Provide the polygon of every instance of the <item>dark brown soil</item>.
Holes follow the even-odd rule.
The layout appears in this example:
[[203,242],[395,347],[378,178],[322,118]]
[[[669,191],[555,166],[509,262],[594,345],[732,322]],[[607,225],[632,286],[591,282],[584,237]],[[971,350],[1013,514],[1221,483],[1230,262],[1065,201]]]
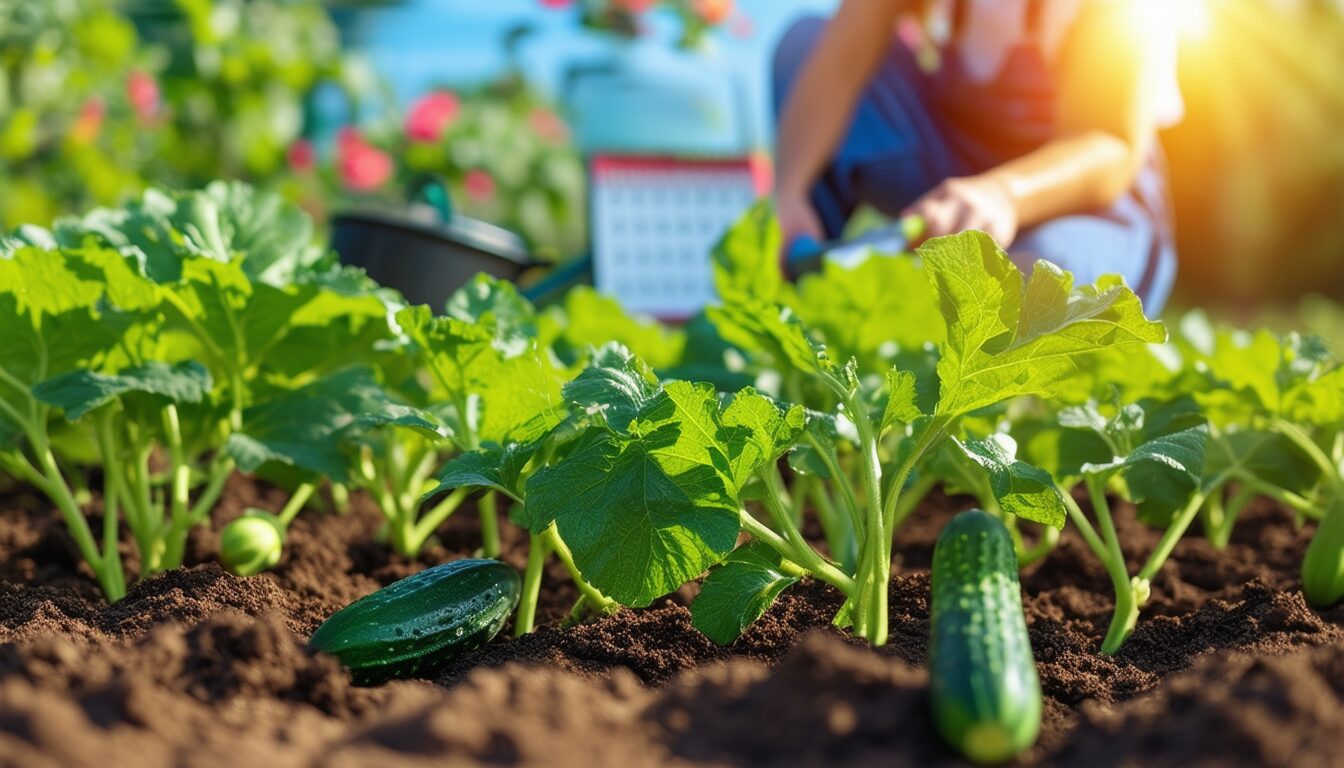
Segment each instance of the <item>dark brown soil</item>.
[[[933,736],[926,699],[928,568],[937,531],[957,501],[933,497],[899,534],[897,575],[891,587],[891,644],[875,652],[829,626],[839,596],[820,584],[804,583],[789,593],[732,647],[716,647],[690,626],[686,591],[651,607],[568,629],[556,628],[576,596],[559,570],[548,573],[540,617],[546,628],[517,641],[501,640],[455,661],[432,681],[399,682],[372,689],[352,687],[335,661],[307,650],[303,640],[332,610],[423,566],[472,554],[476,516],[460,512],[418,562],[405,563],[374,541],[380,518],[363,499],[345,517],[307,512],[291,528],[286,557],[275,572],[248,579],[232,578],[210,562],[215,537],[204,529],[192,538],[191,567],[147,579],[111,608],[103,603],[57,519],[37,497],[14,489],[0,493],[0,766],[449,765],[926,765],[958,762]],[[1215,552],[1197,535],[1186,538],[1154,584],[1154,598],[1127,647],[1114,659],[1096,653],[1111,611],[1107,577],[1080,541],[1068,532],[1054,556],[1023,575],[1026,608],[1046,701],[1043,735],[1024,765],[1344,765],[1344,607],[1320,614],[1305,607],[1295,573],[1309,534],[1274,506],[1249,509],[1226,552]],[[235,477],[220,509],[221,524],[251,505],[277,509],[283,494]],[[1122,535],[1135,567],[1158,537],[1122,515]],[[510,530],[505,559],[523,566],[525,538]]]

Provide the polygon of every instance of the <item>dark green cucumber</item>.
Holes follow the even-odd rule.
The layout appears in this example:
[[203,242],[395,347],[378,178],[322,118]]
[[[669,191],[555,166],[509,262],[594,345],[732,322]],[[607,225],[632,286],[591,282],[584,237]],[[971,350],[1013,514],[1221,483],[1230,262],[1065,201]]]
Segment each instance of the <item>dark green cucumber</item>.
[[1304,596],[1312,606],[1322,609],[1330,607],[1344,599],[1344,497],[1335,498],[1326,510],[1308,547],[1304,557],[1301,574]]
[[975,763],[990,764],[1008,761],[1034,743],[1040,728],[1042,698],[1021,602],[1017,563],[1010,534],[998,518],[977,509],[957,514],[942,530],[934,551],[931,579],[932,594],[929,663],[933,717],[941,734],[947,742]]
[[353,603],[329,617],[310,638],[311,646],[336,656],[350,670],[356,684],[369,685],[426,671],[491,640],[499,631],[519,600],[520,578],[515,568],[496,560],[461,560],[436,566],[400,580]]

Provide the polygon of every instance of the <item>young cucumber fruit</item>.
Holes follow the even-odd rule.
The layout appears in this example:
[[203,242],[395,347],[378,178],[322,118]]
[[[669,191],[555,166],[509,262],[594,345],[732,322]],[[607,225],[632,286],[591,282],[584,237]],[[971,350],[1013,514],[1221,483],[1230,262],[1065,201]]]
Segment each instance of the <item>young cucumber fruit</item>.
[[1307,549],[1303,562],[1301,576],[1304,596],[1311,605],[1317,608],[1327,608],[1344,599],[1344,496],[1333,500],[1327,509]]
[[520,579],[516,569],[496,560],[467,559],[439,565],[400,580],[345,607],[327,619],[309,639],[312,646],[337,657],[349,669],[356,684],[370,685],[420,672],[442,664],[493,639],[515,607],[519,599]]
[[984,511],[970,510],[956,515],[941,532],[934,551],[932,570],[931,632],[929,662],[933,718],[943,738],[966,757],[979,765],[1006,762],[1036,742],[1043,703],[1025,621],[1018,582],[1018,567],[1010,534],[1000,520]]

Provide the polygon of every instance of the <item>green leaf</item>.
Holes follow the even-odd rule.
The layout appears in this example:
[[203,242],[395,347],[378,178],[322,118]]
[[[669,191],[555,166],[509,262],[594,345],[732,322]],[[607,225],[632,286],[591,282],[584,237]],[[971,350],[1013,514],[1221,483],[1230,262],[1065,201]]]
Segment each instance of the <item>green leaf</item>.
[[565,295],[563,341],[573,349],[584,352],[590,348],[599,348],[610,342],[619,343],[651,367],[659,370],[672,367],[681,362],[687,341],[685,332],[666,327],[656,321],[629,316],[617,300],[586,286],[577,286]]
[[607,424],[617,431],[625,431],[644,407],[658,392],[656,378],[647,366],[622,345],[613,343],[598,350],[587,367],[573,380],[562,387],[564,398],[570,405],[583,412],[591,414],[601,413]]
[[1316,486],[1321,476],[1320,468],[1292,441],[1280,433],[1271,431],[1246,430],[1221,434],[1208,440],[1205,478],[1213,478],[1233,470],[1244,471],[1254,477],[1287,490],[1304,493]]
[[948,328],[938,367],[941,388],[937,414],[950,418],[1020,395],[1050,393],[1051,388],[1077,374],[1081,362],[1088,353],[1124,345],[1160,342],[1166,338],[1163,325],[1145,319],[1138,298],[1122,284],[1104,279],[1096,286],[1073,290],[1072,276],[1048,262],[1038,261],[1024,289],[1021,274],[987,234],[973,231],[929,241],[918,250],[939,297],[939,307]]
[[518,291],[517,287],[512,283],[481,273],[453,293],[445,304],[445,312],[447,316],[469,323],[479,324],[492,329],[498,337],[535,337],[537,333],[535,308]]
[[887,372],[887,403],[882,416],[880,429],[885,430],[897,423],[910,424],[924,415],[918,405],[919,394],[916,376],[911,372],[895,369]]
[[1129,454],[1102,465],[1084,465],[1083,473],[1103,478],[1118,474],[1123,475],[1131,500],[1139,505],[1141,517],[1157,524],[1167,523],[1173,514],[1182,508],[1192,493],[1200,487],[1205,461],[1205,449],[1208,433],[1206,424],[1154,438],[1134,448]]
[[693,579],[723,558],[735,545],[740,526],[737,507],[723,504],[725,493],[719,475],[705,467],[693,467],[673,481],[655,455],[639,441],[626,442],[606,432],[555,465],[539,469],[527,482],[526,504],[520,515],[522,523],[538,534],[554,521],[585,579],[614,600],[629,606],[644,606]]
[[702,473],[710,473],[718,479],[719,484],[706,499],[728,508],[738,509],[732,497],[746,479],[736,476],[733,458],[745,449],[749,434],[744,430],[728,430],[720,421],[718,395],[710,384],[671,381],[647,404],[636,421],[631,423],[630,432],[657,461],[670,478],[697,477]]
[[438,475],[438,485],[421,498],[426,499],[463,487],[482,488],[497,490],[515,498],[523,498],[523,472],[544,441],[525,444],[512,443],[506,446],[490,443],[479,450],[460,454],[445,464]]
[[750,296],[768,303],[777,301],[785,284],[779,261],[782,237],[774,212],[768,201],[761,200],[748,209],[714,246],[712,253],[714,280],[719,298],[729,305]]
[[740,489],[758,469],[772,464],[794,447],[807,424],[807,416],[802,406],[794,405],[783,411],[770,400],[753,389],[748,388],[734,395],[721,414],[721,423],[733,435],[728,438],[731,473],[736,489]]
[[993,493],[1003,511],[1024,519],[1062,529],[1067,518],[1067,512],[1058,487],[1048,473],[1016,458],[1017,445],[1009,435],[995,434],[983,440],[970,439],[963,442],[955,441],[968,458],[980,465],[989,475]]
[[795,568],[783,565],[781,556],[772,549],[758,542],[753,542],[732,552],[722,566],[716,568],[705,578],[700,592],[691,604],[692,624],[717,644],[726,645],[737,639],[745,629],[761,617],[784,591],[801,580],[801,573]]
[[54,238],[61,246],[76,247],[90,240],[107,245],[140,262],[144,274],[156,282],[169,283],[182,279],[184,262],[199,258],[225,263],[241,257],[245,273],[252,279],[282,287],[294,281],[297,275],[321,263],[325,257],[323,250],[313,245],[314,231],[311,219],[299,207],[272,193],[257,191],[239,182],[214,181],[203,190],[173,194],[151,189],[142,198],[115,209],[96,209],[81,217],[59,219],[54,226]]
[[171,365],[157,361],[151,361],[139,366],[123,370],[113,376],[85,370],[67,372],[42,382],[33,387],[33,394],[38,400],[63,409],[68,419],[77,420],[89,412],[124,395],[135,393],[151,395],[176,403],[198,403],[207,397],[212,387],[211,374],[201,365],[193,361]]
[[351,368],[333,374],[291,391],[283,393],[245,411],[242,429],[230,435],[225,448],[244,472],[251,472],[268,462],[278,462],[344,482],[348,475],[349,453],[346,449],[347,441],[362,439],[367,430],[387,426],[406,427],[433,439],[441,439],[440,427],[430,415],[394,400],[377,384],[371,372],[361,368]]
[[873,256],[851,268],[827,261],[821,273],[803,276],[799,281],[796,309],[803,324],[818,334],[835,359],[857,358],[864,372],[879,372],[888,366],[893,347],[902,350],[917,350],[928,344],[938,344],[946,339],[945,325],[939,320],[936,296],[924,271],[914,259]]
[[489,326],[449,317],[434,317],[426,306],[409,307],[398,312],[395,320],[415,346],[417,356],[431,373],[436,385],[430,394],[436,400],[452,404],[459,412],[457,441],[469,450],[479,441],[528,442],[546,433],[566,416],[562,387],[568,372],[554,363],[548,353],[520,336],[502,339]]
[[742,298],[717,307],[711,307],[706,310],[707,315],[725,340],[752,355],[763,357],[762,364],[778,366],[782,372],[791,368],[809,375],[834,371],[836,367],[824,348],[814,343],[809,337],[806,330],[791,309],[756,299]]

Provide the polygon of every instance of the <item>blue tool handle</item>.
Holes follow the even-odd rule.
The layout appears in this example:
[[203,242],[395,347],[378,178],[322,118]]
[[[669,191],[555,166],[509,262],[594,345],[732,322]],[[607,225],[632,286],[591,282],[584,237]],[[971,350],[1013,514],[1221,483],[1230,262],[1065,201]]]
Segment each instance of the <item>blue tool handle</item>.
[[784,270],[788,279],[795,280],[803,274],[819,271],[828,248],[811,236],[801,235],[791,241],[786,251]]

